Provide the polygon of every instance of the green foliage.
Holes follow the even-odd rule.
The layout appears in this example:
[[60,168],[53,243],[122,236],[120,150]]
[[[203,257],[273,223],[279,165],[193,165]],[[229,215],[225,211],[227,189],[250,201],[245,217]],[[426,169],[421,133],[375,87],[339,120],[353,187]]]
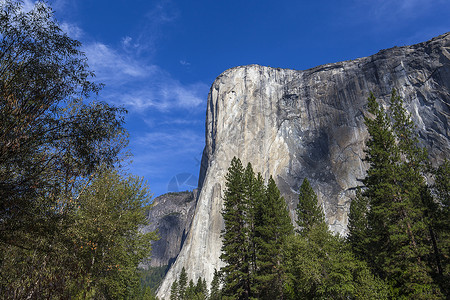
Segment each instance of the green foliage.
[[138,299],[147,300],[158,300],[158,299],[155,295],[154,291],[149,287],[147,286],[148,287],[144,288],[142,295],[142,297],[138,297]]
[[137,268],[139,263],[145,258],[149,257],[151,249],[151,241],[156,239],[155,233],[143,233],[138,229],[148,223],[145,212],[150,208],[150,199],[147,189],[143,184],[141,179],[134,177],[123,178],[117,171],[111,171],[107,170],[94,180],[87,190],[81,194],[78,200],[79,207],[74,224],[69,234],[74,237],[74,250],[82,259],[80,267],[84,276],[79,279],[79,288],[84,294],[84,290],[96,290],[100,293],[116,299],[125,299],[140,289],[140,280]]
[[342,238],[335,236],[322,226],[314,226],[304,235],[291,236],[284,250],[285,259],[284,263],[288,273],[288,279],[285,285],[285,294],[288,299],[388,299],[389,289],[381,280],[372,275],[365,263],[357,259],[347,247]]
[[[63,298],[69,295],[74,298],[107,298],[122,299],[139,296],[141,290],[140,285],[138,267],[139,262],[150,255],[150,241],[157,239],[154,233],[143,234],[138,229],[148,223],[145,212],[149,207],[149,196],[141,180],[135,177],[123,177],[117,171],[105,170],[80,192],[73,209],[66,217],[69,221],[62,223],[59,233],[45,239],[34,237],[35,242],[42,242],[42,248],[30,249],[8,247],[2,254],[2,294],[9,299],[22,298],[26,295],[39,298]],[[17,265],[17,261],[23,262]]]
[[253,284],[254,289],[253,296],[260,299],[283,299],[283,286],[285,279],[285,271],[282,265],[282,248],[288,236],[293,235],[293,230],[286,203],[282,197],[272,177],[270,176],[264,197],[257,199],[260,201],[256,207],[255,220],[255,240],[256,266]]
[[367,215],[368,217],[368,198],[362,195],[362,191],[359,187],[356,192],[356,197],[352,201],[350,207],[348,226],[349,234],[348,232],[347,240],[351,246],[353,252],[358,258],[363,259],[367,258],[366,254],[367,244],[367,233],[369,229]]
[[186,291],[188,287],[188,277],[185,268],[183,267],[178,280],[178,299],[181,300],[187,299],[186,295]]
[[435,195],[436,201],[431,203],[435,205],[431,208],[432,220],[431,225],[433,229],[432,233],[434,233],[433,240],[435,243],[435,259],[438,267],[436,275],[440,284],[446,295],[450,295],[450,215],[450,162],[446,159],[435,172],[435,183],[433,190]]
[[0,294],[3,299],[122,298],[140,297],[139,278],[136,270],[140,259],[149,256],[150,240],[155,238],[154,234],[141,234],[137,229],[146,223],[145,214],[149,199],[147,191],[138,178],[124,177],[110,169],[120,164],[122,151],[127,144],[127,137],[123,125],[125,110],[102,103],[83,100],[100,91],[100,86],[89,81],[93,73],[88,67],[86,57],[80,50],[81,44],[61,31],[53,17],[51,8],[45,2],[37,2],[31,11],[23,12],[20,1],[5,0],[0,3]]
[[115,108],[103,103],[83,103],[81,99],[98,91],[100,87],[88,81],[92,74],[87,65],[85,55],[79,50],[80,42],[71,39],[61,31],[52,16],[52,9],[44,2],[38,2],[30,12],[24,13],[19,2],[8,0],[0,4],[0,209],[0,242],[29,248],[39,246],[33,243],[35,239],[28,239],[25,233],[33,232],[33,236],[50,233],[60,229],[54,224],[59,222],[65,210],[69,208],[67,203],[74,188],[79,185],[101,165],[111,165],[118,161],[118,154],[126,144],[123,126],[123,109]]
[[184,267],[183,267],[181,272],[178,278],[172,284],[171,289],[170,300],[204,300],[208,298],[208,293],[207,284],[205,280],[199,277],[195,285],[191,277],[188,284],[188,276]]
[[211,284],[211,289],[209,299],[212,300],[220,300],[221,298],[221,287],[220,289],[221,275],[215,268],[213,278]]
[[231,296],[242,297],[248,299],[250,290],[249,283],[249,250],[248,239],[249,229],[247,225],[248,208],[249,204],[245,194],[244,179],[244,169],[240,160],[234,157],[231,162],[231,165],[226,176],[226,188],[224,194],[224,207],[222,214],[224,221],[225,227],[222,233],[222,237],[223,241],[221,259],[227,264],[221,270],[224,275],[224,294]]
[[310,186],[306,178],[301,187],[298,207],[297,211],[299,223],[302,229],[299,235],[291,235],[284,248],[284,267],[287,272],[287,279],[284,286],[287,299],[322,299],[326,298],[337,299],[388,299],[388,287],[380,280],[372,275],[365,263],[358,260],[347,246],[343,239],[332,234],[325,223],[322,209],[318,205],[317,196]]
[[[260,298],[265,299],[282,297],[283,289],[284,272],[282,266],[281,249],[286,238],[293,230],[286,204],[279,191],[272,176],[266,188],[260,174],[255,176],[250,162],[244,170],[239,159],[233,157],[226,179],[226,184],[223,215],[225,223],[225,229],[222,234],[223,242],[221,259],[227,264],[221,270],[224,276],[224,286],[222,292],[222,296],[227,299],[237,298],[241,299]],[[218,282],[215,282],[214,293],[218,298]]]
[[171,287],[171,291],[170,300],[177,300],[178,298],[179,293],[178,280],[176,280],[172,283]]
[[195,295],[195,287],[194,283],[192,279],[190,279],[188,287],[186,289],[185,294],[183,299],[194,299]]
[[300,228],[299,233],[302,234],[306,234],[314,226],[318,224],[324,224],[325,222],[324,216],[321,207],[318,206],[318,201],[317,196],[310,184],[307,178],[305,178],[302,183],[299,193],[299,202],[296,209],[297,217],[297,223]]
[[394,90],[391,97],[390,114],[386,113],[371,93],[368,102],[370,115],[364,118],[370,137],[368,141],[365,161],[369,163],[368,175],[363,179],[364,190],[360,192],[351,207],[349,228],[350,234],[348,239],[357,255],[365,259],[374,272],[388,281],[392,288],[395,297],[411,297],[421,299],[443,298],[439,287],[435,281],[432,269],[436,267],[436,260],[431,259],[433,252],[434,229],[431,217],[434,210],[424,178],[424,174],[428,167],[426,151],[420,148],[414,125],[403,107],[401,99]]

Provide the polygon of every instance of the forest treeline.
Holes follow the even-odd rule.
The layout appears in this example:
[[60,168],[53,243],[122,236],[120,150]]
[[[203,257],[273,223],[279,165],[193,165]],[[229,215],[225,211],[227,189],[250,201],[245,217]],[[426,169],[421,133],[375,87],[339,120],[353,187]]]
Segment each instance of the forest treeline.
[[32,10],[24,12],[21,1],[4,0],[0,4],[0,299],[135,299],[152,299],[150,291],[141,290],[138,264],[150,255],[151,241],[156,239],[155,233],[141,233],[138,228],[147,224],[146,213],[150,206],[150,194],[141,179],[127,174],[119,167],[126,155],[127,136],[123,126],[125,110],[96,100],[101,86],[92,82],[93,73],[89,68],[86,57],[80,50],[81,44],[67,36],[59,27],[48,4],[38,1]]
[[[306,177],[301,185],[295,219],[297,227],[292,226],[287,206],[271,176],[266,186],[260,173],[255,174],[250,163],[244,168],[240,160],[234,157],[226,175],[223,215],[225,227],[222,233],[223,244],[221,258],[226,265],[215,273],[208,299],[443,299],[449,298],[450,274],[449,256],[450,164],[446,159],[437,169],[431,166],[427,153],[420,145],[414,124],[404,107],[402,99],[394,89],[387,111],[378,103],[372,93],[368,99],[368,112],[364,120],[370,136],[365,149],[365,161],[369,166],[366,177],[362,181],[351,203],[347,238],[335,235],[328,229],[322,208],[314,191]],[[186,284],[188,276],[184,270],[172,287],[172,299],[207,299],[208,292],[199,293],[197,298],[188,295]]]

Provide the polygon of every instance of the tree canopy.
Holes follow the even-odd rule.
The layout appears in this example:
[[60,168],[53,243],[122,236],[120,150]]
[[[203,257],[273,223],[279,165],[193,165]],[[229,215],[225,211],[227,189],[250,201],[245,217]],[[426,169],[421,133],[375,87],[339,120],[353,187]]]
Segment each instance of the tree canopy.
[[428,166],[427,152],[420,147],[414,124],[405,110],[402,99],[394,89],[391,97],[389,113],[385,111],[377,102],[372,93],[368,99],[369,113],[364,119],[370,136],[367,145],[365,161],[370,165],[366,176],[362,181],[364,185],[351,205],[350,214],[349,235],[348,240],[359,257],[365,259],[374,272],[390,284],[394,297],[401,297],[426,299],[443,298],[442,271],[442,244],[437,242],[436,236],[443,238],[436,226],[436,202],[431,199],[430,190],[425,179]]
[[90,69],[79,42],[70,38],[59,27],[48,4],[39,0],[31,11],[25,12],[22,8],[22,1],[5,0],[0,2],[0,296],[5,299],[57,299],[73,297],[104,299],[127,299],[139,295],[138,262],[150,255],[150,241],[156,238],[155,233],[141,234],[139,228],[147,223],[145,215],[150,199],[147,189],[140,179],[118,171],[128,140],[123,124],[126,111],[122,108],[111,106],[95,99],[102,86],[92,82],[94,73]]

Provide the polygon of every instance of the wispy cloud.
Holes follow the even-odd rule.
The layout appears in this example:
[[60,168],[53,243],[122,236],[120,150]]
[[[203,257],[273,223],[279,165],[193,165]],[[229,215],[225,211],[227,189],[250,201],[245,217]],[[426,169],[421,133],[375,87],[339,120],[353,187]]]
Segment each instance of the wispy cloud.
[[202,152],[204,145],[204,136],[194,131],[185,129],[175,130],[153,132],[144,134],[133,140],[130,146],[134,148],[133,165],[133,169],[139,173],[144,175],[152,181],[161,180],[163,185],[167,184],[171,177],[179,173],[186,172],[191,173],[197,176]]
[[36,2],[34,1],[29,0],[25,0],[24,2],[23,0],[23,5],[22,7],[23,11],[28,12],[32,10]]
[[160,0],[146,13],[139,27],[140,29],[133,38],[134,43],[134,51],[139,54],[144,53],[149,54],[157,51],[157,42],[160,40],[165,38],[165,31],[169,26],[174,24],[179,17],[180,13],[176,5],[170,0]]
[[425,14],[437,4],[444,3],[446,0],[374,0],[357,0],[355,2],[356,6],[361,7],[368,12],[369,15],[377,21],[391,22],[414,18],[421,15]]
[[[137,56],[116,50],[102,43],[96,42],[86,46],[84,50],[88,58],[89,63],[92,68],[96,72],[97,80],[106,84],[105,92],[105,96],[117,104],[125,105],[128,109],[141,112],[146,109],[153,108],[163,111],[170,109],[185,109],[196,108],[205,102],[208,86],[201,82],[190,84],[184,84],[156,65],[149,64]],[[126,37],[122,43],[129,43],[132,41]]]
[[[188,129],[174,130],[164,131],[166,132],[160,131],[147,133],[139,137],[134,141],[136,145],[145,145],[148,150],[153,149],[163,149],[172,153],[176,153],[178,154],[188,152],[193,152],[197,151],[199,145],[203,145],[203,141],[204,137],[197,132]],[[179,145],[183,145],[183,147],[179,147]]]
[[84,33],[82,29],[76,25],[66,22],[64,22],[60,24],[60,26],[61,30],[65,32],[67,35],[73,39],[77,39],[78,40],[82,37]]
[[[167,70],[159,64],[154,54],[158,49],[158,41],[167,37],[167,28],[175,25],[180,13],[175,4],[170,0],[157,0],[147,13],[144,12],[142,18],[136,21],[137,32],[127,32],[121,37],[117,37],[115,41],[93,40],[93,37],[73,24],[72,7],[76,12],[77,4],[75,0],[48,0],[64,8],[63,15],[67,23],[62,23],[63,30],[71,36],[84,42],[83,50],[86,54],[91,69],[95,71],[96,76],[95,80],[106,85],[100,94],[101,99],[115,105],[122,105],[130,112],[127,117],[127,128],[130,134],[130,149],[133,154],[133,163],[129,166],[132,173],[144,176],[155,187],[154,191],[158,194],[166,192],[167,184],[174,175],[181,173],[188,173],[197,175],[204,143],[204,131],[200,125],[204,122],[204,111],[209,85],[202,82],[183,82],[177,74]],[[174,60],[185,67],[189,67],[189,61]]]
[[112,48],[100,42],[89,44],[84,48],[84,50],[89,60],[90,66],[95,70],[97,75],[100,80],[112,83],[116,85],[131,80],[136,80],[136,78],[143,78],[152,73],[153,66],[148,66],[144,65],[132,57],[121,54]]

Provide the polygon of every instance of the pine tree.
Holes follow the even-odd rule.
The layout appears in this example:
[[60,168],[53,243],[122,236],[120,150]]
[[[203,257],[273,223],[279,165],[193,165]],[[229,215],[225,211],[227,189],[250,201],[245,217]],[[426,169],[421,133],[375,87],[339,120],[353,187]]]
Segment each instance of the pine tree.
[[349,232],[347,237],[347,241],[350,245],[354,253],[358,258],[362,259],[366,259],[370,256],[366,253],[367,249],[367,231],[369,230],[367,217],[368,213],[368,197],[363,196],[361,188],[358,188],[356,192],[356,196],[351,202],[349,215],[348,222],[348,228]]
[[211,283],[210,295],[209,299],[212,300],[219,300],[221,299],[220,280],[220,274],[215,268],[214,272],[213,279]]
[[[427,264],[426,257],[430,255],[431,248],[427,225],[424,202],[421,196],[424,185],[421,163],[425,152],[419,149],[417,139],[414,135],[413,125],[406,113],[397,94],[393,92],[391,99],[391,115],[388,115],[376,101],[372,93],[368,100],[369,112],[372,116],[366,116],[365,121],[370,137],[368,141],[365,161],[369,163],[369,168],[363,182],[365,186],[362,196],[357,201],[354,206],[350,227],[352,231],[350,236],[353,241],[360,240],[365,249],[354,249],[358,252],[364,252],[368,257],[368,261],[377,274],[389,281],[396,296],[400,297],[431,298],[440,297],[440,292],[430,275],[430,268]],[[365,213],[367,220],[367,231],[360,225],[365,222],[362,218]],[[369,206],[368,212],[364,212],[365,200]]]
[[177,300],[179,299],[178,294],[179,296],[178,281],[176,279],[175,280],[172,284],[171,287],[171,291],[170,300]]
[[256,198],[262,194],[257,189],[258,183],[256,180],[254,172],[251,163],[248,163],[243,174],[243,180],[244,198],[243,203],[246,240],[244,248],[246,249],[244,254],[242,266],[245,295],[245,297],[252,298],[252,289],[255,266],[254,236],[255,226],[254,222],[255,216],[255,205],[258,201]]
[[297,217],[297,223],[300,228],[299,231],[300,234],[305,234],[315,225],[320,224],[324,224],[325,220],[322,208],[318,206],[318,201],[317,196],[310,184],[307,178],[305,178],[302,183],[299,193],[299,202],[296,209]]
[[220,270],[224,275],[224,285],[223,290],[224,296],[232,298],[245,299],[249,299],[248,273],[249,266],[248,255],[248,242],[247,209],[247,204],[244,187],[244,170],[241,161],[235,157],[231,160],[231,165],[226,176],[226,185],[224,199],[224,208],[222,212],[225,227],[222,233],[222,237],[223,241],[221,259],[227,264]]
[[195,286],[194,291],[194,295],[193,299],[195,299],[202,300],[207,299],[208,294],[207,283],[206,285],[206,280],[201,277],[199,277]]
[[273,178],[270,177],[264,197],[261,198],[262,202],[258,203],[255,215],[255,227],[256,267],[257,265],[254,288],[257,292],[254,296],[260,299],[283,299],[283,286],[285,279],[285,272],[282,263],[282,248],[288,236],[293,234],[293,228],[285,200],[281,196]]
[[323,218],[323,212],[317,202],[317,197],[305,178],[302,187],[301,195],[297,211],[298,219],[304,221],[300,224],[308,224],[298,234],[289,238],[284,248],[284,264],[288,279],[285,285],[285,294],[287,299],[387,299],[389,293],[387,288],[381,280],[372,274],[364,262],[358,260],[352,253],[342,238],[331,233]]
[[450,161],[445,160],[435,172],[435,183],[434,188],[435,198],[435,202],[433,201],[435,205],[432,218],[432,224],[434,228],[434,232],[436,233],[436,260],[440,267],[438,270],[438,278],[441,288],[449,298],[450,292]]
[[188,277],[185,268],[183,267],[179,276],[178,283],[178,299],[181,300],[186,300],[186,291],[188,287]]
[[192,279],[190,279],[187,287],[184,294],[184,298],[182,299],[188,300],[195,299],[196,297],[196,287]]

